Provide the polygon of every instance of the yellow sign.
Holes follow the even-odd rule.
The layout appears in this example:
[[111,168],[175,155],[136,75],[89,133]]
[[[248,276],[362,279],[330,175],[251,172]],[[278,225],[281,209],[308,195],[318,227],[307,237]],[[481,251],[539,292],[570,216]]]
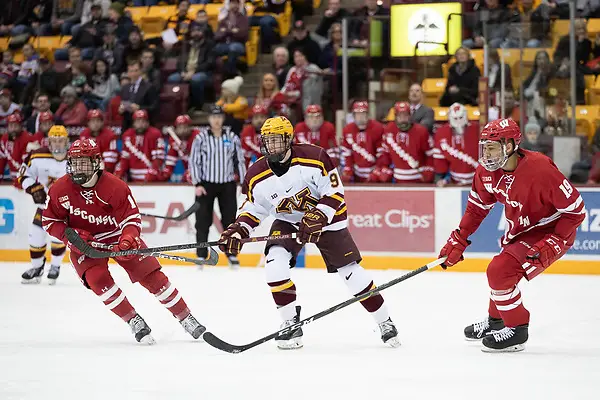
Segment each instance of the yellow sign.
[[[449,43],[448,51],[452,54],[461,46],[462,30],[462,15],[453,15],[448,19],[450,14],[460,14],[462,10],[461,3],[434,3],[432,4],[399,4],[391,6],[391,56],[396,57],[409,57],[415,55],[415,47],[418,42],[426,42]],[[445,55],[446,51],[443,45],[428,43],[419,43],[416,55]],[[450,30],[446,29],[449,23]]]

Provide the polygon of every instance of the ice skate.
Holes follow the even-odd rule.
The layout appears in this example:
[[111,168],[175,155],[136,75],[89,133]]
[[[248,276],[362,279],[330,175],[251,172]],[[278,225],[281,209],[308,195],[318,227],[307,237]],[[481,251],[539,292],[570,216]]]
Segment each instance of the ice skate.
[[25,284],[39,284],[42,278],[44,271],[44,264],[38,268],[33,267],[29,269],[22,274],[22,283]]
[[194,316],[190,313],[187,317],[180,321],[181,324],[187,333],[188,333],[195,339],[199,339],[206,330],[206,328],[197,321]]
[[50,285],[54,285],[60,273],[60,266],[58,266],[52,265],[49,271],[47,277],[49,286]]
[[482,342],[483,346],[482,351],[490,353],[499,352],[517,352],[525,350],[525,344],[528,339],[528,324],[524,325],[520,325],[516,327],[504,327],[503,329],[491,332],[487,336],[483,338]]
[[381,338],[383,342],[393,348],[398,348],[401,344],[398,337],[398,332],[391,318],[388,318],[387,320],[379,324],[379,328],[381,333]]
[[237,257],[232,255],[228,255],[227,258],[228,258],[229,266],[231,270],[235,270],[239,269],[240,265],[240,263]]
[[490,333],[504,328],[504,322],[500,319],[493,318],[488,316],[484,319],[466,327],[464,330],[465,339],[469,341],[476,341],[480,340]]
[[[301,327],[297,327],[299,328],[292,329],[278,335],[275,339],[278,348],[284,350],[290,350],[302,348],[303,346],[302,340],[303,332]],[[301,307],[296,305],[296,315],[293,319],[287,320],[283,322],[280,328],[283,329],[291,326],[299,322],[300,318],[300,313]]]
[[132,330],[132,333],[134,333],[136,341],[142,344],[149,345],[155,344],[154,338],[150,335],[151,331],[150,328],[139,314],[137,314],[129,320],[128,323]]

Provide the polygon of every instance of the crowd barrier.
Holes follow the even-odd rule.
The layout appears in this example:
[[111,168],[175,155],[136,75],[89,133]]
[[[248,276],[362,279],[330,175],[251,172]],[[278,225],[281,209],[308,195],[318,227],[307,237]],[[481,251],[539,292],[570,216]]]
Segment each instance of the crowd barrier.
[[[468,189],[459,188],[403,187],[385,186],[346,186],[346,200],[349,212],[349,227],[363,255],[363,265],[368,268],[381,269],[411,269],[424,264],[435,258],[452,230],[457,227],[467,202]],[[0,261],[27,261],[29,256],[28,249],[28,233],[35,207],[29,195],[9,185],[1,185],[0,190]],[[600,274],[600,188],[580,188],[587,210],[587,217],[578,231],[576,243],[566,256],[547,272],[573,274]],[[176,185],[133,185],[132,190],[142,212],[163,215],[176,216],[190,206],[194,200],[194,192],[192,186]],[[488,262],[499,250],[499,239],[505,228],[502,207],[498,206],[493,209],[477,233],[472,236],[472,244],[467,252],[465,261],[451,270],[457,271],[484,271]],[[152,218],[143,218],[143,236],[150,246],[195,242],[194,218],[190,217],[187,221],[178,222]],[[242,265],[251,266],[258,265],[265,243],[246,244],[240,259]],[[325,267],[316,247],[308,245],[302,264],[309,268]],[[219,205],[215,204],[214,224],[208,240],[216,240],[222,228],[219,221]],[[271,220],[265,220],[254,235],[267,235]],[[221,257],[219,265],[226,265],[225,257]]]

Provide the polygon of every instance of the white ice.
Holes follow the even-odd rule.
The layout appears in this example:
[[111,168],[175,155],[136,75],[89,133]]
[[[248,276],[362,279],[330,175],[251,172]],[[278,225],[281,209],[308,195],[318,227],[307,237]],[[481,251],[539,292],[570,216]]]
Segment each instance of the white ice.
[[[0,263],[0,399],[101,399],[106,400],[129,399],[419,399],[600,399],[600,277],[544,275],[522,285],[525,303],[532,313],[529,342],[525,352],[510,354],[482,354],[479,344],[463,341],[462,328],[487,312],[487,288],[484,274],[426,272],[383,292],[392,316],[401,333],[402,346],[395,350],[382,345],[370,316],[357,304],[310,324],[304,328],[304,349],[297,351],[278,351],[272,341],[239,355],[226,354],[200,342],[194,342],[164,308],[139,285],[130,285],[121,269],[112,272],[134,306],[150,325],[158,344],[149,348],[136,344],[126,324],[105,309],[101,302],[81,285],[72,268],[65,265],[57,285],[20,285],[20,275],[27,264]],[[222,268],[200,270],[184,267],[166,267],[165,272],[178,287],[197,318],[222,339],[238,344],[248,343],[277,329],[280,323],[261,269],[245,268],[235,272]],[[322,270],[293,270],[304,318],[349,297],[340,279]],[[374,271],[376,281],[385,282],[407,271]]]

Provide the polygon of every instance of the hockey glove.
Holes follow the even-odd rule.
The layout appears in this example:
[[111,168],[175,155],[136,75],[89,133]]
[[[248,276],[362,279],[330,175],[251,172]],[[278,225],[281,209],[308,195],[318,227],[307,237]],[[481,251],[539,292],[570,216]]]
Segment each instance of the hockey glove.
[[[113,251],[118,252],[116,251],[136,250],[140,248],[141,242],[138,231],[135,229],[128,229],[126,228],[120,236],[118,244],[113,246]],[[140,256],[136,254],[124,256],[114,258],[119,262],[126,262],[131,260],[138,256]]]
[[[88,243],[93,240],[93,236],[90,232],[80,229],[75,229],[75,230],[82,239],[87,243]],[[67,240],[65,236],[64,240],[63,240],[71,252],[77,254],[81,254],[79,250],[69,242]]]
[[235,222],[228,226],[228,227],[221,235],[219,240],[222,244],[219,245],[220,250],[227,255],[232,255],[234,256],[240,253],[242,248],[242,244],[241,239],[249,238],[249,233],[247,229],[239,223]]
[[457,230],[453,231],[446,243],[440,252],[438,258],[447,257],[446,261],[441,265],[443,269],[445,269],[450,266],[452,266],[461,261],[464,260],[463,254],[467,246],[471,244],[471,243],[467,238],[462,236],[460,230],[456,229]]
[[47,195],[44,186],[39,183],[36,183],[26,189],[26,193],[30,194],[32,197],[35,204],[45,204]]
[[544,238],[533,245],[526,254],[527,261],[532,265],[544,268],[545,269],[562,256],[566,252],[567,248],[565,241],[554,234],[547,234]]
[[300,222],[298,234],[296,239],[299,244],[312,243],[317,243],[319,240],[323,229],[328,223],[328,217],[320,210],[316,208],[306,212]]

